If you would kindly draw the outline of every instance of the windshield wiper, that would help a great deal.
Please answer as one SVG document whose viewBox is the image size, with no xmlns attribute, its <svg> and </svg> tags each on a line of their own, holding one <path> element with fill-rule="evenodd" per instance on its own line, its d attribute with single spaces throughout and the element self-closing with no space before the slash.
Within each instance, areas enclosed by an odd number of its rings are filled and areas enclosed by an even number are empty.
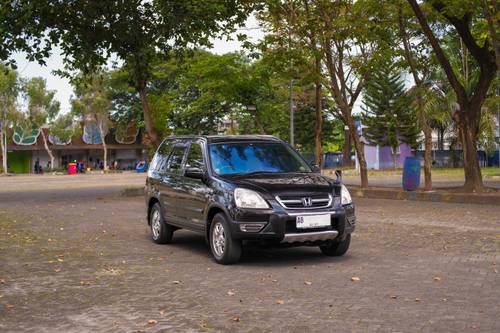
<svg viewBox="0 0 500 333">
<path fill-rule="evenodd" d="M 255 172 L 243 173 L 235 173 L 231 175 L 233 176 L 240 177 L 245 176 L 249 176 L 261 174 L 275 174 L 280 173 L 282 172 L 270 171 L 253 171 Z"/>
</svg>

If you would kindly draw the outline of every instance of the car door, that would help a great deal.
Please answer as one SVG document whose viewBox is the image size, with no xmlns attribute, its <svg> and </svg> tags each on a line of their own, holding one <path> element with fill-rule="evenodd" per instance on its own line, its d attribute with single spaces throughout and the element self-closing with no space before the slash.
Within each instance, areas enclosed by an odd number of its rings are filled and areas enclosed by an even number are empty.
<svg viewBox="0 0 500 333">
<path fill-rule="evenodd" d="M 178 197 L 179 201 L 178 207 L 179 213 L 185 219 L 184 224 L 189 225 L 191 229 L 202 231 L 205 229 L 205 223 L 204 218 L 209 196 L 212 192 L 210 188 L 205 182 L 204 180 L 191 178 L 184 176 L 179 190 L 180 192 Z M 190 145 L 186 160 L 184 167 L 184 171 L 188 168 L 199 168 L 206 172 L 206 157 L 204 156 L 203 141 L 193 141 Z"/>
<path fill-rule="evenodd" d="M 187 148 L 186 142 L 179 140 L 175 140 L 168 157 L 161 167 L 162 171 L 161 181 L 159 186 L 160 188 L 161 196 L 160 196 L 165 220 L 169 223 L 181 227 L 186 227 L 183 223 L 184 221 L 178 210 L 179 204 L 179 196 L 182 185 L 182 168 Z"/>
</svg>

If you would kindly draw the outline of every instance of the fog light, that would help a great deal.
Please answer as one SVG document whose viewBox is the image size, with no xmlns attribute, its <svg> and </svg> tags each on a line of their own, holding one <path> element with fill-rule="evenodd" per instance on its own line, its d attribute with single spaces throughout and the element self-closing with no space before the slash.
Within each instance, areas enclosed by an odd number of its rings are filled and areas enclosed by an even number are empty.
<svg viewBox="0 0 500 333">
<path fill-rule="evenodd" d="M 266 224 L 267 223 L 250 223 L 246 224 L 240 224 L 240 230 L 244 232 L 257 232 L 261 231 Z"/>
</svg>

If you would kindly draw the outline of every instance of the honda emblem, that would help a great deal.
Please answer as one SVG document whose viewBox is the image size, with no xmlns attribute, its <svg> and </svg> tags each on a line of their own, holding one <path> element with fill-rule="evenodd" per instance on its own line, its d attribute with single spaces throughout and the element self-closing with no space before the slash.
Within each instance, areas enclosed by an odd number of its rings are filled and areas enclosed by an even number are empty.
<svg viewBox="0 0 500 333">
<path fill-rule="evenodd" d="M 308 207 L 312 206 L 312 201 L 311 197 L 306 197 L 302 198 L 302 203 L 304 207 Z"/>
</svg>

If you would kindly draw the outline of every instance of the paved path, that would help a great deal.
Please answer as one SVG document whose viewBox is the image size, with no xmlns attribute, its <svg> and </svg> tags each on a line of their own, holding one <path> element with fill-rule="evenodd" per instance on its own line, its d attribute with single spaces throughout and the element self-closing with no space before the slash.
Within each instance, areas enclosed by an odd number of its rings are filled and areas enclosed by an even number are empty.
<svg viewBox="0 0 500 333">
<path fill-rule="evenodd" d="M 500 275 L 500 207 L 361 199 L 356 201 L 358 212 L 358 229 L 353 238 L 351 250 L 345 257 L 334 259 L 322 256 L 317 248 L 299 248 L 275 251 L 247 249 L 239 266 L 219 266 L 212 261 L 203 238 L 190 232 L 177 231 L 172 245 L 156 245 L 150 240 L 144 217 L 143 198 L 120 198 L 115 196 L 121 187 L 140 184 L 142 180 L 136 175 L 107 176 L 81 176 L 79 186 L 69 187 L 64 177 L 54 181 L 44 177 L 33 177 L 18 186 L 0 178 L 0 332 L 278 332 L 453 332 L 500 332 Z M 352 282 L 352 277 L 359 277 L 360 281 Z"/>
</svg>

